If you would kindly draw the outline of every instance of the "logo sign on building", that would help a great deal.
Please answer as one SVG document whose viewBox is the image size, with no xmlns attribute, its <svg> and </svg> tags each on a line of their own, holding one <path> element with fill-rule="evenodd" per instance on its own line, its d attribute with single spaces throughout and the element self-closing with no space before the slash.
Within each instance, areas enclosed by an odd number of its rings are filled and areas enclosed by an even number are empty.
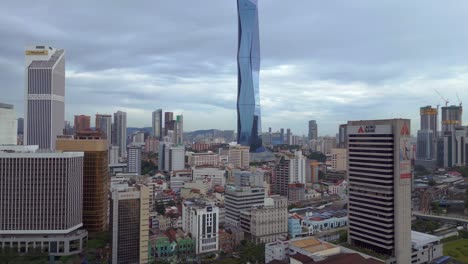
<svg viewBox="0 0 468 264">
<path fill-rule="evenodd" d="M 347 133 L 348 135 L 359 134 L 391 134 L 392 130 L 390 125 L 381 125 L 367 124 L 369 125 L 352 126 L 348 126 L 347 129 Z"/>
<path fill-rule="evenodd" d="M 48 55 L 48 50 L 26 50 L 25 53 L 25 55 Z"/>
<path fill-rule="evenodd" d="M 212 207 L 210 206 L 208 207 L 207 208 L 207 212 L 212 212 Z"/>
<path fill-rule="evenodd" d="M 409 179 L 412 177 L 411 168 L 411 151 L 412 149 L 409 136 L 409 130 L 407 122 L 405 122 L 402 126 L 400 133 L 401 137 L 400 139 L 399 150 L 400 175 L 400 179 Z"/>
</svg>

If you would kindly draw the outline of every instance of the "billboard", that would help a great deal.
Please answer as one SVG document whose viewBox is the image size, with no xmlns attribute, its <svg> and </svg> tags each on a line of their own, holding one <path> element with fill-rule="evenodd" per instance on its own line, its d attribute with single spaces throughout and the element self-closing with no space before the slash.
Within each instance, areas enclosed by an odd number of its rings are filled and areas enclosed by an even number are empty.
<svg viewBox="0 0 468 264">
<path fill-rule="evenodd" d="M 408 125 L 406 121 L 405 124 L 404 122 L 400 131 L 399 153 L 400 175 L 400 179 L 409 179 L 412 177 L 411 166 L 411 154 L 412 146 L 410 142 L 409 131 Z"/>
</svg>

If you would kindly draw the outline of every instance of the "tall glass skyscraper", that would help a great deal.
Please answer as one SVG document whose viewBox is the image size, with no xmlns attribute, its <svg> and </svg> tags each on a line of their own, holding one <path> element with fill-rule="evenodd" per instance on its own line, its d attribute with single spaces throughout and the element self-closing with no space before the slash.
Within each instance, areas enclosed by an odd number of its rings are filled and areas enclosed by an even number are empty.
<svg viewBox="0 0 468 264">
<path fill-rule="evenodd" d="M 259 33 L 257 0 L 237 0 L 238 14 L 238 99 L 237 103 L 238 121 L 238 143 L 245 146 L 250 146 L 250 152 L 260 151 L 262 149 L 262 141 L 259 135 L 261 132 L 261 115 L 260 108 L 259 85 L 260 56 Z"/>
</svg>

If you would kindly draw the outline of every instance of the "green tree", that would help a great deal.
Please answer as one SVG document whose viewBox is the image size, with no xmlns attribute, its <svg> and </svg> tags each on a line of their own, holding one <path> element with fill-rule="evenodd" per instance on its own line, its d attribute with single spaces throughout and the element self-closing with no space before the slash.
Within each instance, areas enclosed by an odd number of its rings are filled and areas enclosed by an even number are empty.
<svg viewBox="0 0 468 264">
<path fill-rule="evenodd" d="M 435 186 L 436 184 L 437 183 L 433 180 L 430 180 L 428 183 L 429 186 Z"/>
<path fill-rule="evenodd" d="M 255 245 L 255 244 L 249 241 L 243 241 L 241 243 L 240 258 L 240 262 L 243 263 L 265 263 L 265 257 L 264 244 Z"/>
<path fill-rule="evenodd" d="M 429 174 L 430 174 L 430 170 L 429 172 L 424 166 L 420 165 L 415 165 L 414 167 L 414 171 L 416 176 L 423 176 Z"/>
</svg>

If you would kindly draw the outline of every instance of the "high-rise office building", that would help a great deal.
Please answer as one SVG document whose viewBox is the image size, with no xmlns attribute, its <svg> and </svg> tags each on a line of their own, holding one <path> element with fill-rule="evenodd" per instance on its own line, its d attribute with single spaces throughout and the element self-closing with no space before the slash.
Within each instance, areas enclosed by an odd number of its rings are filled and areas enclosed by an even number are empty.
<svg viewBox="0 0 468 264">
<path fill-rule="evenodd" d="M 24 119 L 22 118 L 18 118 L 17 121 L 17 134 L 19 135 L 23 135 L 24 133 Z"/>
<path fill-rule="evenodd" d="M 310 120 L 309 123 L 309 130 L 308 132 L 309 140 L 313 140 L 318 138 L 318 128 L 316 120 Z"/>
<path fill-rule="evenodd" d="M 257 151 L 262 148 L 261 131 L 261 116 L 259 86 L 260 58 L 260 47 L 259 32 L 257 0 L 237 0 L 238 16 L 238 74 L 237 113 L 238 143 L 244 146 L 249 146 L 251 151 Z"/>
<path fill-rule="evenodd" d="M 77 254 L 81 252 L 87 239 L 87 231 L 82 229 L 83 169 L 83 152 L 62 153 L 52 152 L 38 152 L 38 145 L 34 146 L 0 146 L 0 248 L 9 247 L 20 252 L 27 252 L 33 248 L 38 248 L 53 256 L 61 256 Z"/>
<path fill-rule="evenodd" d="M 26 57 L 25 76 L 25 124 L 24 145 L 38 145 L 40 149 L 55 149 L 55 140 L 58 135 L 62 135 L 64 127 L 64 117 L 65 109 L 64 105 L 65 91 L 65 51 L 62 49 L 58 49 L 46 46 L 34 46 L 27 49 L 25 53 Z"/>
<path fill-rule="evenodd" d="M 136 173 L 141 176 L 141 146 L 132 145 L 128 147 L 128 153 L 127 151 L 128 157 L 128 162 L 127 160 L 128 166 L 128 172 L 131 173 Z"/>
<path fill-rule="evenodd" d="M 165 112 L 164 115 L 164 136 L 166 136 L 168 135 L 168 131 L 171 130 L 173 131 L 174 129 L 175 122 L 173 116 L 173 112 Z"/>
<path fill-rule="evenodd" d="M 286 134 L 286 138 L 285 143 L 289 145 L 293 144 L 292 143 L 292 136 L 291 129 L 288 128 Z"/>
<path fill-rule="evenodd" d="M 417 143 L 416 160 L 436 160 L 437 132 L 437 117 L 438 113 L 437 108 L 433 108 L 430 106 L 420 107 L 420 129 L 417 133 Z"/>
<path fill-rule="evenodd" d="M 148 263 L 148 258 L 149 222 L 148 224 L 149 214 L 150 193 L 148 187 L 143 185 L 139 185 L 125 189 L 111 190 L 110 216 L 111 238 L 111 263 L 136 263 L 143 264 Z"/>
<path fill-rule="evenodd" d="M 84 152 L 83 175 L 83 224 L 86 230 L 90 232 L 101 232 L 107 230 L 108 210 L 108 191 L 110 179 L 108 165 L 108 152 L 107 141 L 101 137 L 101 133 L 97 131 L 85 131 L 77 133 L 75 137 L 69 136 L 57 137 L 56 146 L 57 151 L 70 152 Z"/>
<path fill-rule="evenodd" d="M 112 144 L 119 146 L 120 153 L 120 157 L 124 158 L 128 157 L 126 152 L 127 148 L 127 119 L 126 112 L 119 111 L 115 113 L 114 114 L 114 122 L 113 126 L 114 132 L 114 138 L 113 136 L 114 143 Z"/>
<path fill-rule="evenodd" d="M 179 145 L 183 144 L 183 115 L 179 115 L 176 117 L 175 132 L 175 144 Z"/>
<path fill-rule="evenodd" d="M 192 237 L 195 242 L 195 253 L 200 254 L 217 251 L 219 247 L 219 239 L 218 235 L 219 227 L 219 208 L 212 203 L 201 200 L 185 200 L 182 205 L 182 222 L 184 231 L 192 234 Z"/>
<path fill-rule="evenodd" d="M 75 115 L 74 118 L 74 127 L 75 133 L 77 133 L 91 129 L 90 128 L 90 116 L 84 115 Z"/>
<path fill-rule="evenodd" d="M 338 141 L 337 144 L 338 148 L 347 148 L 347 140 L 348 142 L 347 133 L 347 124 L 343 124 L 339 125 Z"/>
<path fill-rule="evenodd" d="M 155 137 L 160 140 L 163 136 L 162 125 L 163 122 L 162 117 L 162 109 L 158 109 L 158 110 L 152 112 L 152 136 Z"/>
<path fill-rule="evenodd" d="M 16 114 L 13 105 L 6 104 L 0 103 L 0 145 L 5 144 L 12 144 L 17 145 L 17 123 Z"/>
<path fill-rule="evenodd" d="M 462 125 L 462 105 L 458 106 L 452 105 L 453 106 L 448 106 L 442 107 L 442 133 L 450 131 L 451 132 L 455 130 L 455 128 Z"/>
<path fill-rule="evenodd" d="M 112 144 L 112 116 L 110 115 L 100 114 L 96 114 L 95 119 L 95 126 L 96 130 L 98 130 L 102 132 L 103 136 L 106 140 L 109 148 Z"/>
<path fill-rule="evenodd" d="M 379 253 L 394 257 L 397 263 L 411 263 L 411 185 L 412 169 L 410 153 L 411 149 L 410 140 L 410 119 L 391 119 L 387 120 L 348 121 L 348 157 L 349 201 L 348 207 L 349 223 L 348 240 L 352 245 L 366 248 Z"/>
</svg>

